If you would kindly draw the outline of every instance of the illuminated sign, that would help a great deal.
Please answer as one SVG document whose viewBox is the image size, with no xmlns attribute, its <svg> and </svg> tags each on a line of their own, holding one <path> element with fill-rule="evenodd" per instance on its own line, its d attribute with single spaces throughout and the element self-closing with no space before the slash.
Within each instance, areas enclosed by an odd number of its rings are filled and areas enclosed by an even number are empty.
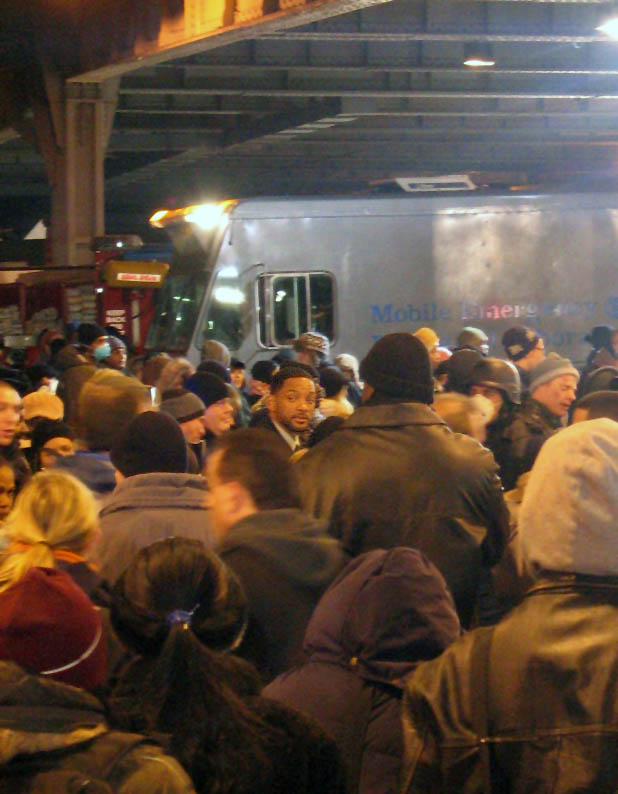
<svg viewBox="0 0 618 794">
<path fill-rule="evenodd" d="M 140 286 L 152 288 L 160 288 L 169 270 L 169 264 L 156 261 L 134 260 L 108 260 L 103 267 L 103 276 L 108 285 L 125 288 L 134 288 Z"/>
<path fill-rule="evenodd" d="M 155 283 L 159 284 L 162 280 L 161 274 L 145 273 L 121 273 L 116 276 L 117 281 L 126 282 Z"/>
</svg>

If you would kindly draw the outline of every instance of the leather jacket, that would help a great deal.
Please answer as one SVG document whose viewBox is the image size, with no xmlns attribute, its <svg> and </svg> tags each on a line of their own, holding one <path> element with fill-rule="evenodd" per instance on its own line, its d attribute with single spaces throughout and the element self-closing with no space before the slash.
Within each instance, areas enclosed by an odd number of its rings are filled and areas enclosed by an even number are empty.
<svg viewBox="0 0 618 794">
<path fill-rule="evenodd" d="M 618 579 L 570 574 L 548 574 L 530 589 L 521 603 L 496 627 L 477 629 L 452 645 L 438 659 L 420 665 L 409 680 L 403 706 L 405 750 L 403 790 L 406 794 L 490 794 L 535 794 L 548 791 L 554 794 L 613 794 L 618 788 L 618 657 Z"/>
<path fill-rule="evenodd" d="M 330 522 L 330 530 L 352 556 L 377 548 L 408 546 L 419 548 L 441 571 L 452 593 L 462 625 L 470 625 L 475 606 L 482 566 L 492 566 L 500 559 L 508 532 L 508 518 L 495 462 L 491 453 L 470 437 L 454 433 L 428 405 L 409 402 L 389 404 L 364 404 L 338 429 L 310 450 L 298 464 L 303 504 L 307 511 Z"/>
<path fill-rule="evenodd" d="M 523 402 L 508 425 L 508 430 L 507 434 L 510 442 L 510 454 L 514 461 L 511 465 L 517 470 L 517 477 L 522 473 L 530 470 L 544 441 L 563 427 L 561 419 L 536 400 L 528 396 Z M 515 486 L 516 482 L 508 482 L 507 490 Z"/>
<path fill-rule="evenodd" d="M 516 487 L 518 479 L 523 473 L 530 471 L 544 441 L 562 426 L 561 421 L 544 406 L 528 396 L 521 407 L 505 403 L 502 408 L 498 417 L 487 429 L 487 439 L 485 444 L 493 453 L 499 468 L 500 477 L 505 491 L 509 491 Z"/>
</svg>

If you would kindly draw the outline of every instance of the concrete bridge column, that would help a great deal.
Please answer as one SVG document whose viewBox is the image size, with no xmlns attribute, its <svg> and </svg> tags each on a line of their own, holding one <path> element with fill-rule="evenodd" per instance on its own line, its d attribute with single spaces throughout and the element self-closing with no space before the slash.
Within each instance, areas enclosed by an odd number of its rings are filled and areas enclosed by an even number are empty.
<svg viewBox="0 0 618 794">
<path fill-rule="evenodd" d="M 39 149 L 44 159 L 51 187 L 51 230 L 52 264 L 59 266 L 89 265 L 93 262 L 92 240 L 104 233 L 104 157 L 112 126 L 117 99 L 118 79 L 112 79 L 102 82 L 64 82 L 52 74 L 45 74 L 45 82 L 48 102 L 47 107 L 40 106 L 34 117 L 35 133 Z"/>
</svg>

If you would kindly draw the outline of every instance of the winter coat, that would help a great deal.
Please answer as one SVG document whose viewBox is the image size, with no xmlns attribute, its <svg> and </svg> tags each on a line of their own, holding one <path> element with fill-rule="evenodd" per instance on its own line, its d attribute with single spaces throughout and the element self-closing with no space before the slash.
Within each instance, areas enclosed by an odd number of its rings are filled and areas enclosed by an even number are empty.
<svg viewBox="0 0 618 794">
<path fill-rule="evenodd" d="M 91 490 L 96 497 L 102 498 L 113 491 L 116 485 L 115 470 L 110 461 L 109 452 L 91 452 L 85 451 L 79 451 L 72 455 L 60 457 L 54 467 L 73 475 Z"/>
<path fill-rule="evenodd" d="M 300 661 L 304 631 L 314 608 L 322 594 L 348 561 L 340 543 L 327 534 L 325 524 L 295 509 L 264 510 L 243 519 L 229 529 L 217 553 L 237 575 L 246 593 L 249 607 L 249 623 L 244 639 L 237 652 L 256 666 L 266 682 Z"/>
<path fill-rule="evenodd" d="M 487 438 L 484 443 L 492 452 L 499 467 L 499 473 L 505 492 L 514 489 L 520 476 L 531 470 L 540 448 L 548 436 L 555 432 L 554 427 L 561 426 L 558 419 L 537 401 L 528 398 L 524 403 L 523 408 L 505 403 L 496 421 L 487 426 Z"/>
<path fill-rule="evenodd" d="M 72 345 L 67 345 L 60 350 L 55 358 L 54 365 L 60 372 L 60 381 L 58 389 L 58 395 L 63 401 L 65 407 L 64 416 L 64 421 L 70 424 L 75 430 L 77 427 L 79 395 L 84 384 L 97 370 L 95 365 L 87 361 L 85 357 Z"/>
<path fill-rule="evenodd" d="M 101 575 L 113 586 L 137 551 L 157 540 L 174 535 L 202 541 L 207 548 L 212 546 L 213 536 L 209 521 L 209 514 L 205 507 L 206 487 L 204 479 L 199 475 L 176 473 L 148 473 L 129 477 L 123 480 L 105 501 L 100 513 L 101 535 L 93 555 L 100 568 Z"/>
<path fill-rule="evenodd" d="M 618 790 L 618 647 L 615 628 L 618 623 L 618 560 L 615 525 L 618 512 L 618 423 L 605 418 L 576 423 L 550 438 L 542 448 L 529 477 L 519 515 L 519 542 L 525 570 L 532 573 L 537 580 L 522 600 L 497 626 L 472 632 L 454 644 L 437 660 L 421 665 L 410 679 L 404 709 L 406 724 L 406 792 L 509 794 L 604 794 Z"/>
<path fill-rule="evenodd" d="M 558 430 L 563 426 L 560 418 L 551 412 L 541 403 L 529 396 L 525 398 L 521 406 L 514 414 L 509 422 L 507 427 L 503 428 L 503 434 L 508 440 L 508 451 L 503 452 L 503 460 L 497 460 L 502 467 L 504 461 L 507 466 L 507 481 L 505 485 L 505 490 L 510 490 L 515 487 L 518 477 L 523 473 L 531 469 L 543 443 Z"/>
<path fill-rule="evenodd" d="M 481 569 L 494 564 L 500 559 L 508 532 L 508 515 L 503 499 L 495 462 L 490 452 L 470 437 L 454 433 L 429 406 L 417 403 L 374 404 L 365 403 L 338 429 L 310 450 L 298 464 L 304 508 L 330 523 L 330 530 L 353 556 L 371 549 L 410 546 L 418 548 L 437 566 L 446 580 L 453 595 L 462 625 L 469 626 L 476 603 Z"/>
<path fill-rule="evenodd" d="M 41 677 L 30 675 L 13 663 L 2 661 L 0 665 L 0 791 L 12 794 L 29 794 L 40 780 L 35 782 L 34 775 L 38 772 L 50 773 L 61 770 L 75 770 L 87 777 L 104 779 L 112 790 L 126 794 L 195 794 L 192 783 L 180 765 L 153 743 L 136 736 L 111 732 L 106 724 L 103 705 L 93 696 L 83 690 Z"/>
<path fill-rule="evenodd" d="M 401 696 L 405 681 L 418 661 L 435 657 L 460 635 L 460 628 L 454 605 L 441 575 L 417 550 L 400 548 L 387 551 L 375 550 L 357 558 L 349 564 L 322 597 L 308 625 L 303 646 L 308 662 L 301 667 L 281 675 L 263 690 L 263 695 L 278 700 L 316 719 L 336 740 L 348 769 L 349 794 L 394 794 L 399 791 L 399 777 L 403 746 L 401 726 Z"/>
<path fill-rule="evenodd" d="M 405 794 L 425 794 L 438 791 L 444 794 L 545 794 L 550 791 L 562 794 L 614 794 L 618 786 L 618 657 L 615 627 L 618 621 L 618 578 L 552 574 L 536 583 L 521 603 L 495 627 L 475 630 L 451 646 L 440 658 L 424 664 L 411 676 L 404 702 L 405 760 Z"/>
<path fill-rule="evenodd" d="M 249 425 L 252 428 L 258 428 L 267 430 L 273 433 L 276 440 L 280 443 L 281 449 L 285 450 L 288 454 L 292 454 L 292 450 L 289 444 L 280 433 L 270 417 L 270 415 L 267 409 L 264 409 L 254 413 Z M 299 441 L 302 445 L 303 439 L 302 433 L 299 437 Z"/>
</svg>

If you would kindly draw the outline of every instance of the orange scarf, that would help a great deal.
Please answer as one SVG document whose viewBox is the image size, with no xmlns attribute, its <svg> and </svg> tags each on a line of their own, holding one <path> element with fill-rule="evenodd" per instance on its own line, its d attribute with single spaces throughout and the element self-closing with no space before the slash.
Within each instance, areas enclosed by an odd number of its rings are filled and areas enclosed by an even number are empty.
<svg viewBox="0 0 618 794">
<path fill-rule="evenodd" d="M 54 549 L 49 546 L 48 547 L 55 559 L 68 563 L 76 563 L 83 562 L 91 568 L 95 569 L 84 557 L 73 552 L 67 549 Z M 5 552 L 5 556 L 26 551 L 39 544 L 29 544 L 17 541 L 13 541 L 8 547 Z"/>
</svg>

